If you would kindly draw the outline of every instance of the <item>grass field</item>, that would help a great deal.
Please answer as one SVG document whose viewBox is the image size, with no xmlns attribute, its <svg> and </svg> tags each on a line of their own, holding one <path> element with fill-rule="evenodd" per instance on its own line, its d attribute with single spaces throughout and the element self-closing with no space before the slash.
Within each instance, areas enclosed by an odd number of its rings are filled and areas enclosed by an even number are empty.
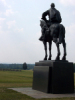
<svg viewBox="0 0 75 100">
<path fill-rule="evenodd" d="M 28 71 L 26 70 L 27 71 L 22 70 L 21 72 L 17 71 L 0 71 L 0 100 L 37 100 L 35 99 L 24 94 L 19 93 L 15 91 L 8 89 L 6 88 L 19 87 L 32 87 L 33 73 L 33 71 L 29 70 Z M 75 98 L 71 97 L 73 98 L 61 98 L 57 99 L 59 98 L 53 99 L 43 99 L 45 98 L 39 100 L 74 100 L 75 100 Z M 74 81 L 74 85 L 75 87 L 75 83 Z M 73 75 L 75 76 L 75 74 Z M 74 78 L 75 81 L 75 77 Z M 38 100 L 40 99 L 36 99 Z"/>
</svg>

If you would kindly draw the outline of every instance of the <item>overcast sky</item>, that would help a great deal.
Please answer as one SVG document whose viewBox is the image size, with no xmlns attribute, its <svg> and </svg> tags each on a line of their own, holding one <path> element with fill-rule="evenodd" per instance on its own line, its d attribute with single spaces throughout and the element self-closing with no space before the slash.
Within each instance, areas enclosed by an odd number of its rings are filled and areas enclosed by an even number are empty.
<svg viewBox="0 0 75 100">
<path fill-rule="evenodd" d="M 43 59 L 44 57 L 44 50 L 43 43 L 38 40 L 41 35 L 41 29 L 39 25 L 40 24 L 40 20 L 42 13 L 50 8 L 50 4 L 53 3 L 55 3 L 55 7 L 60 11 L 62 19 L 62 24 L 65 26 L 66 30 L 66 37 L 65 37 L 67 45 L 67 60 L 70 62 L 75 62 L 75 0 L 0 0 L 0 63 L 23 63 L 25 62 L 30 63 L 34 63 L 39 61 Z M 52 59 L 54 60 L 56 56 L 57 52 L 57 49 L 54 43 L 52 45 Z M 61 59 L 63 54 L 63 49 L 62 45 L 60 45 L 61 53 Z"/>
</svg>

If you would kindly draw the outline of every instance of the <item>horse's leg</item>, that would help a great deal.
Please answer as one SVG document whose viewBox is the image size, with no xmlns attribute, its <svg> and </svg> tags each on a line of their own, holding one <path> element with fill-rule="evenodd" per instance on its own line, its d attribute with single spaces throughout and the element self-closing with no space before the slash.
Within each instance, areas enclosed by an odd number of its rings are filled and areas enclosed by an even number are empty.
<svg viewBox="0 0 75 100">
<path fill-rule="evenodd" d="M 57 48 L 57 52 L 58 52 L 55 60 L 60 60 L 60 53 L 59 44 L 56 44 Z"/>
<path fill-rule="evenodd" d="M 52 39 L 49 43 L 49 56 L 48 60 L 51 60 L 52 54 L 51 56 L 51 51 Z"/>
<path fill-rule="evenodd" d="M 47 42 L 43 41 L 45 52 L 45 56 L 44 60 L 47 60 Z"/>
<path fill-rule="evenodd" d="M 62 42 L 64 50 L 64 54 L 62 58 L 62 60 L 66 60 L 66 46 L 65 39 L 63 39 L 63 42 Z"/>
</svg>

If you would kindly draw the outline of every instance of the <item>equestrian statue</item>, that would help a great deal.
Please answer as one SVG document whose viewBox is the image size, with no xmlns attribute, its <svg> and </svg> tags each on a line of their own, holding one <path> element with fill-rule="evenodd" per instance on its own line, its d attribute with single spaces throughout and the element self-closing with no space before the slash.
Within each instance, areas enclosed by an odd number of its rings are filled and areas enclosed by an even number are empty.
<svg viewBox="0 0 75 100">
<path fill-rule="evenodd" d="M 52 60 L 51 59 L 52 55 L 51 54 L 51 49 L 52 41 L 56 44 L 57 48 L 57 55 L 55 59 L 56 60 L 60 60 L 60 51 L 59 44 L 62 44 L 63 45 L 64 53 L 62 59 L 62 60 L 66 60 L 66 50 L 65 35 L 65 27 L 61 24 L 60 24 L 62 20 L 61 17 L 60 12 L 55 8 L 55 4 L 53 3 L 51 4 L 51 8 L 43 13 L 42 16 L 41 21 L 40 19 L 41 32 L 42 34 L 40 38 L 38 39 L 43 42 L 45 51 L 45 55 L 44 60 Z M 49 44 L 49 58 L 47 59 L 47 55 L 48 57 L 47 52 L 47 41 Z M 48 20 L 46 17 L 47 15 L 49 18 Z"/>
</svg>

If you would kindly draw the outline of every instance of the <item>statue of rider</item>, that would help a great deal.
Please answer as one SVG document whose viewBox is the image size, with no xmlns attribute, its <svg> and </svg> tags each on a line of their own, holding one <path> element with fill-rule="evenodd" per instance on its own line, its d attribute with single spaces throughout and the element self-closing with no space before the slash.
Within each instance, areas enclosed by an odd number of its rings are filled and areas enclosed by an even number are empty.
<svg viewBox="0 0 75 100">
<path fill-rule="evenodd" d="M 53 3 L 51 3 L 51 8 L 43 13 L 42 16 L 41 20 L 42 18 L 46 23 L 48 27 L 52 26 L 50 25 L 54 23 L 59 23 L 57 24 L 61 23 L 62 19 L 61 18 L 60 12 L 55 8 L 55 4 Z M 42 34 L 42 36 L 38 39 L 42 41 L 43 40 L 45 36 L 43 35 L 45 35 L 43 31 Z M 46 19 L 46 16 L 50 17 L 49 18 L 49 20 Z"/>
</svg>

